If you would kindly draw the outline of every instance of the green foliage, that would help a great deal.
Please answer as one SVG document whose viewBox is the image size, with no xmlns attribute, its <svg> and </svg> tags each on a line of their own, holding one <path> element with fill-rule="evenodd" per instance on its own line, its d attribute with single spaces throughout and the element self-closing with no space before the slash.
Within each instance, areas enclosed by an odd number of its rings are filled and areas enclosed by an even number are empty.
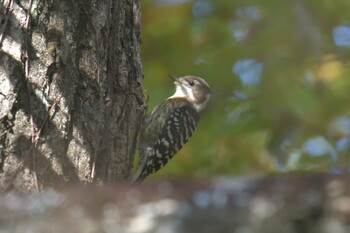
<svg viewBox="0 0 350 233">
<path fill-rule="evenodd" d="M 207 178 L 215 175 L 259 173 L 295 170 L 336 171 L 349 169 L 350 127 L 350 102 L 348 93 L 350 89 L 350 23 L 348 19 L 350 4 L 349 0 L 338 0 L 336 4 L 331 1 L 288 2 L 284 1 L 232 1 L 226 0 L 176 1 L 155 0 L 143 2 L 142 55 L 145 78 L 144 87 L 150 95 L 150 109 L 174 92 L 173 84 L 167 77 L 168 72 L 177 76 L 192 74 L 205 78 L 212 87 L 212 99 L 202 117 L 199 127 L 189 142 L 167 166 L 151 178 L 156 179 L 162 176 L 170 178 L 188 177 Z M 341 39 L 345 42 L 337 45 L 336 41 Z M 339 30 L 335 33 L 338 26 L 345 26 Z M 235 93 L 239 93 L 239 99 Z"/>
</svg>

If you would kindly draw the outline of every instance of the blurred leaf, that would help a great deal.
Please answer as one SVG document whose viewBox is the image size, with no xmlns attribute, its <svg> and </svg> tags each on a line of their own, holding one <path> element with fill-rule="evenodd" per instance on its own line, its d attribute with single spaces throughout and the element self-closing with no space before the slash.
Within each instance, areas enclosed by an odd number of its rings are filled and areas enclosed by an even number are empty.
<svg viewBox="0 0 350 233">
<path fill-rule="evenodd" d="M 219 174 L 242 174 L 281 171 L 300 170 L 331 171 L 347 170 L 350 161 L 349 150 L 350 125 L 339 123 L 339 119 L 348 119 L 350 115 L 350 103 L 349 99 L 350 79 L 349 17 L 350 1 L 340 0 L 336 3 L 324 0 L 320 1 L 312 0 L 306 2 L 262 1 L 192 0 L 194 1 L 177 1 L 172 4 L 165 4 L 160 1 L 147 1 L 143 2 L 142 55 L 145 78 L 144 87 L 150 93 L 150 107 L 153 107 L 172 94 L 174 87 L 166 74 L 171 73 L 178 76 L 189 74 L 200 76 L 206 79 L 212 88 L 212 96 L 207 108 L 203 113 L 200 124 L 194 135 L 176 157 L 159 172 L 150 178 L 165 177 L 179 178 L 188 176 L 207 177 Z M 321 151 L 329 155 L 321 157 Z"/>
</svg>

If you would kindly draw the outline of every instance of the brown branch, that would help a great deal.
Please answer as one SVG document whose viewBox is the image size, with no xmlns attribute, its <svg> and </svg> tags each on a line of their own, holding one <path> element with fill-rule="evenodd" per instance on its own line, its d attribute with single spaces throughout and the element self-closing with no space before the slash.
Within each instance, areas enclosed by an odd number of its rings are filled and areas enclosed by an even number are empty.
<svg viewBox="0 0 350 233">
<path fill-rule="evenodd" d="M 32 0 L 30 0 L 29 3 L 29 8 L 28 8 L 26 20 L 24 28 L 25 30 L 25 46 L 24 57 L 25 61 L 24 66 L 25 80 L 26 80 L 28 96 L 29 100 L 30 114 L 30 120 L 32 132 L 31 133 L 32 138 L 32 142 L 34 142 L 34 138 L 35 128 L 33 120 L 32 97 L 31 99 L 30 90 L 29 70 L 29 62 L 28 43 L 29 45 L 28 39 L 29 29 L 30 17 L 30 13 L 32 6 Z"/>
<path fill-rule="evenodd" d="M 29 36 L 30 30 L 29 32 L 30 18 L 30 13 L 32 9 L 33 1 L 34 0 L 29 0 L 29 5 L 28 7 L 26 21 L 24 26 L 25 34 L 25 42 L 24 61 L 24 73 L 26 82 L 27 90 L 29 101 L 30 116 L 31 132 L 31 142 L 32 144 L 28 152 L 28 154 L 32 159 L 32 171 L 35 184 L 37 190 L 39 193 L 39 187 L 37 175 L 35 169 L 35 155 L 33 154 L 33 150 L 35 146 L 35 127 L 33 117 L 33 102 L 31 96 L 31 89 L 29 77 L 29 51 L 28 53 L 29 47 Z"/>
<path fill-rule="evenodd" d="M 52 112 L 58 105 L 58 104 L 60 101 L 62 97 L 63 96 L 61 96 L 57 98 L 51 106 L 48 112 L 48 115 L 47 116 L 41 125 L 38 131 L 36 132 L 34 141 L 36 144 L 41 135 L 43 129 L 50 117 L 50 112 Z"/>
</svg>

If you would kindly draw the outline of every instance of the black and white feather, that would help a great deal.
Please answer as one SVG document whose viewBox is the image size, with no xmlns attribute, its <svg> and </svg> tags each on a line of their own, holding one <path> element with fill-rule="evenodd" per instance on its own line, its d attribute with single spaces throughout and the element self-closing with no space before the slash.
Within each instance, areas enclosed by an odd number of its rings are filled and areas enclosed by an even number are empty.
<svg viewBox="0 0 350 233">
<path fill-rule="evenodd" d="M 176 86 L 176 90 L 175 94 L 159 105 L 155 107 L 145 121 L 140 133 L 139 144 L 140 159 L 138 169 L 131 182 L 141 182 L 149 175 L 156 172 L 163 166 L 179 151 L 192 135 L 199 122 L 200 113 L 205 107 L 209 99 L 210 93 L 209 85 L 201 78 L 193 76 L 187 76 L 177 79 L 173 77 Z"/>
</svg>

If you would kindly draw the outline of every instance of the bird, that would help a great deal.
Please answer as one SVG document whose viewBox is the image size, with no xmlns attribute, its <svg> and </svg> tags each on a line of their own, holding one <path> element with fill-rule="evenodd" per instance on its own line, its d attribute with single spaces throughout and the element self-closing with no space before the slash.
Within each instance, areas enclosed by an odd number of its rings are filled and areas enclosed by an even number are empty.
<svg viewBox="0 0 350 233">
<path fill-rule="evenodd" d="M 176 76 L 168 75 L 174 82 L 176 89 L 175 93 L 164 101 L 155 107 L 145 119 L 139 135 L 139 162 L 137 170 L 130 183 L 138 183 L 143 181 L 149 175 L 156 172 L 162 167 L 181 149 L 191 136 L 196 128 L 199 122 L 200 115 L 205 108 L 210 98 L 210 88 L 207 82 L 200 77 L 189 75 L 177 78 Z"/>
</svg>

